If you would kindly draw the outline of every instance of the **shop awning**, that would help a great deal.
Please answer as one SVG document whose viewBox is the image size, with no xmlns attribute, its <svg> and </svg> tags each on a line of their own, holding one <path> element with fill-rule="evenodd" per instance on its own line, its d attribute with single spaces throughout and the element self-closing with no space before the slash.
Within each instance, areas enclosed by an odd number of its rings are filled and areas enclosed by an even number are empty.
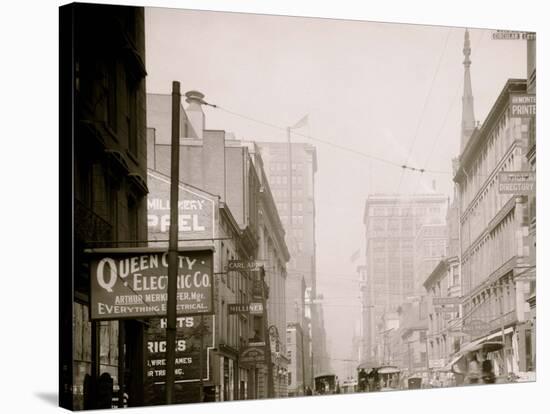
<svg viewBox="0 0 550 414">
<path fill-rule="evenodd" d="M 501 349 L 503 347 L 503 343 L 499 340 L 502 335 L 500 331 L 484 337 L 480 338 L 465 345 L 451 358 L 451 361 L 439 370 L 458 373 L 461 371 L 459 362 L 464 358 L 467 353 L 482 350 L 486 352 L 494 352 Z M 504 335 L 513 332 L 513 328 L 509 327 L 504 330 Z"/>
</svg>

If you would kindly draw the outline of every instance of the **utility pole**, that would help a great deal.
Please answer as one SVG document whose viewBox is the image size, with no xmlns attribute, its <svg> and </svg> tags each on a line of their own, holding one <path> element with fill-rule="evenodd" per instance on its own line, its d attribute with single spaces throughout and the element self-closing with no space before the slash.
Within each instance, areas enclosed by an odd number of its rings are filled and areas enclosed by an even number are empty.
<svg viewBox="0 0 550 414">
<path fill-rule="evenodd" d="M 301 347 L 302 375 L 302 385 L 304 396 L 306 393 L 306 389 L 305 372 L 305 368 L 304 347 L 304 329 L 303 331 L 302 326 L 300 323 L 299 328 L 300 326 L 301 338 Z"/>
<path fill-rule="evenodd" d="M 172 404 L 174 395 L 175 373 L 175 353 L 176 331 L 176 312 L 177 290 L 178 262 L 178 220 L 179 174 L 180 126 L 179 122 L 180 118 L 180 103 L 181 99 L 180 90 L 180 83 L 177 81 L 173 81 L 172 88 L 172 125 L 171 148 L 171 175 L 170 198 L 170 220 L 168 262 L 167 310 L 166 345 L 166 404 Z"/>
<path fill-rule="evenodd" d="M 204 315 L 200 314 L 200 327 L 201 325 L 200 333 L 201 337 L 200 338 L 199 361 L 200 371 L 199 369 L 200 374 L 199 387 L 199 402 L 203 402 L 204 398 L 204 393 L 203 395 L 204 390 L 203 375 L 203 366 L 204 362 L 203 360 L 204 338 L 205 334 Z"/>
<path fill-rule="evenodd" d="M 504 373 L 508 375 L 508 370 L 506 358 L 506 347 L 504 327 L 504 302 L 503 304 L 504 296 L 504 287 L 501 282 L 500 286 L 501 292 L 499 300 L 500 307 L 501 331 L 502 341 L 503 345 L 502 350 L 503 363 Z M 496 290 L 498 291 L 498 287 Z"/>
<path fill-rule="evenodd" d="M 409 374 L 410 376 L 413 372 L 413 369 L 411 353 L 411 341 L 408 341 L 407 344 L 408 352 L 408 356 Z"/>
<path fill-rule="evenodd" d="M 429 361 L 429 355 L 428 338 L 428 331 L 426 331 L 425 345 L 426 349 L 426 366 L 428 378 L 429 378 L 429 372 L 430 368 Z"/>
<path fill-rule="evenodd" d="M 267 312 L 266 299 L 266 293 L 265 289 L 266 285 L 265 280 L 265 269 L 262 267 L 260 271 L 260 275 L 262 286 L 263 319 L 264 335 L 263 335 L 265 343 L 265 363 L 267 366 L 267 390 L 268 398 L 273 398 L 274 396 L 273 369 L 272 362 L 271 348 L 270 337 L 269 333 Z"/>
</svg>

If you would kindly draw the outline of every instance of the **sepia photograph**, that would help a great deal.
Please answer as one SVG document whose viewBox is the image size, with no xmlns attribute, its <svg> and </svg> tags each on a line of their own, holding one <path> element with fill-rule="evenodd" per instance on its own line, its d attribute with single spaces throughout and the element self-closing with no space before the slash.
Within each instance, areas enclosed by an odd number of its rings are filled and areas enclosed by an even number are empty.
<svg viewBox="0 0 550 414">
<path fill-rule="evenodd" d="M 367 405 L 371 394 L 415 390 L 526 383 L 537 381 L 536 83 L 537 33 L 508 27 L 468 27 L 144 6 L 74 3 L 59 7 L 60 192 L 59 335 L 59 406 L 73 411 L 183 404 L 362 394 Z"/>
</svg>

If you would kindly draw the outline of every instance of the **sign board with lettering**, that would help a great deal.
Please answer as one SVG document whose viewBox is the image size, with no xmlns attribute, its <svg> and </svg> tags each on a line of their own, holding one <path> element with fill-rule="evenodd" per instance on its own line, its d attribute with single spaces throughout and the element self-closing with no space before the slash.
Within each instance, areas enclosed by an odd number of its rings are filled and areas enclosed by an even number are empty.
<svg viewBox="0 0 550 414">
<path fill-rule="evenodd" d="M 439 313 L 450 313 L 459 312 L 459 306 L 457 305 L 443 305 L 445 306 L 439 305 L 434 305 L 434 310 Z"/>
<path fill-rule="evenodd" d="M 510 116 L 513 118 L 530 118 L 536 116 L 536 94 L 511 94 L 510 99 Z"/>
<path fill-rule="evenodd" d="M 202 240 L 215 239 L 215 221 L 218 197 L 180 182 L 178 201 L 178 237 L 179 241 Z M 153 247 L 168 246 L 170 219 L 170 178 L 150 169 L 147 174 L 148 180 L 147 212 L 148 240 L 160 240 L 164 242 L 154 242 Z"/>
<path fill-rule="evenodd" d="M 263 304 L 259 302 L 253 302 L 251 303 L 246 303 L 228 304 L 228 312 L 231 316 L 231 314 L 251 314 L 255 315 L 259 314 L 263 314 Z"/>
<path fill-rule="evenodd" d="M 214 326 L 213 321 L 214 316 L 207 315 L 203 317 L 203 326 L 200 322 L 201 316 L 178 317 L 176 328 L 176 347 L 175 382 L 191 382 L 200 380 L 200 356 L 201 334 L 204 334 L 203 343 L 203 362 L 202 379 L 208 381 L 210 372 L 208 363 L 210 351 L 214 348 L 213 335 Z M 146 352 L 146 377 L 156 385 L 164 383 L 166 378 L 166 318 L 154 318 L 149 321 L 149 326 L 146 333 L 147 337 Z"/>
<path fill-rule="evenodd" d="M 461 303 L 462 302 L 462 298 L 458 297 L 432 297 L 432 302 L 434 306 L 453 305 L 457 305 Z"/>
<path fill-rule="evenodd" d="M 252 346 L 245 349 L 240 355 L 239 362 L 244 365 L 255 365 L 265 363 L 265 349 L 262 347 L 258 347 Z"/>
<path fill-rule="evenodd" d="M 445 364 L 445 360 L 443 359 L 430 359 L 429 362 L 429 367 L 432 368 L 443 368 Z"/>
<path fill-rule="evenodd" d="M 490 329 L 489 324 L 481 320 L 475 319 L 467 322 L 462 328 L 462 332 L 474 337 L 482 336 L 488 333 Z"/>
<path fill-rule="evenodd" d="M 214 341 L 215 315 L 204 315 L 201 322 L 201 316 L 178 317 L 176 327 L 175 370 L 175 389 L 177 394 L 183 391 L 182 387 L 191 387 L 193 383 L 198 384 L 202 377 L 202 381 L 210 381 L 210 366 L 211 352 L 215 347 Z M 166 364 L 166 318 L 151 318 L 145 332 L 146 347 L 145 352 L 145 372 L 144 399 L 151 404 L 165 403 Z M 202 373 L 201 370 L 201 352 L 202 354 Z M 204 336 L 201 345 L 201 334 Z"/>
<path fill-rule="evenodd" d="M 257 270 L 261 267 L 263 263 L 256 260 L 229 260 L 227 266 L 227 271 L 253 271 Z"/>
<path fill-rule="evenodd" d="M 168 253 L 152 249 L 122 249 L 99 249 L 91 250 L 91 319 L 112 319 L 154 317 L 159 317 L 167 313 Z M 213 297 L 213 250 L 187 250 L 179 252 L 178 259 L 177 292 L 177 315 L 214 314 Z"/>
<path fill-rule="evenodd" d="M 250 314 L 255 315 L 260 315 L 264 313 L 263 304 L 260 302 L 252 302 L 249 304 Z"/>
<path fill-rule="evenodd" d="M 519 171 L 515 172 L 509 171 L 500 172 L 498 176 L 498 190 L 500 194 L 529 195 L 535 194 L 536 188 L 536 173 L 533 171 Z"/>
<path fill-rule="evenodd" d="M 250 312 L 250 305 L 247 303 L 238 303 L 236 304 L 228 304 L 228 312 L 230 315 L 235 314 L 249 314 Z"/>
</svg>

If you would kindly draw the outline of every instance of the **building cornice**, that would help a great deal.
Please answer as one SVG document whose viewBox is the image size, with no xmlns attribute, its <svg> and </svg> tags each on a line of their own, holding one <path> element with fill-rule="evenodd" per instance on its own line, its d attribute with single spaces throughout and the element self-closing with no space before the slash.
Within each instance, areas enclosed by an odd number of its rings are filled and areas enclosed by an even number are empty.
<svg viewBox="0 0 550 414">
<path fill-rule="evenodd" d="M 474 130 L 463 151 L 459 157 L 460 166 L 454 178 L 454 182 L 459 182 L 462 175 L 464 175 L 462 171 L 468 168 L 479 153 L 478 149 L 488 138 L 498 120 L 504 113 L 509 101 L 509 95 L 512 93 L 526 93 L 527 80 L 523 79 L 508 79 L 481 127 Z"/>
</svg>

